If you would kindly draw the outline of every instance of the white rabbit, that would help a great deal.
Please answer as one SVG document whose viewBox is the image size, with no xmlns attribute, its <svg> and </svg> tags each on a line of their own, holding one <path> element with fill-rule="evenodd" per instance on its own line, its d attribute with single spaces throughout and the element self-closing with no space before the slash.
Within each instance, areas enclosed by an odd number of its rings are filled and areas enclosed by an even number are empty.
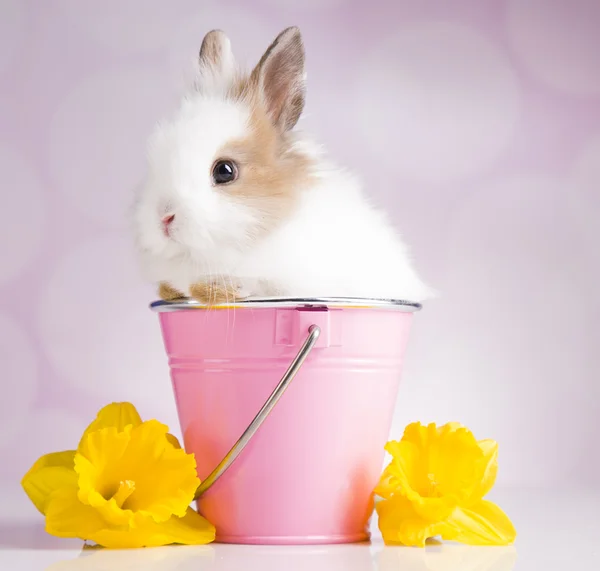
<svg viewBox="0 0 600 571">
<path fill-rule="evenodd" d="M 215 304 L 251 296 L 324 297 L 356 297 L 400 299 L 419 302 L 434 294 L 413 269 L 406 248 L 385 215 L 370 204 L 355 177 L 324 159 L 318 147 L 293 130 L 303 110 L 305 94 L 304 50 L 299 30 L 293 26 L 281 32 L 249 75 L 237 68 L 228 38 L 218 29 L 207 34 L 201 45 L 197 79 L 171 120 L 158 125 L 149 143 L 147 177 L 135 204 L 134 219 L 137 245 L 147 278 L 157 283 L 163 300 L 189 296 L 201 302 Z"/>
</svg>

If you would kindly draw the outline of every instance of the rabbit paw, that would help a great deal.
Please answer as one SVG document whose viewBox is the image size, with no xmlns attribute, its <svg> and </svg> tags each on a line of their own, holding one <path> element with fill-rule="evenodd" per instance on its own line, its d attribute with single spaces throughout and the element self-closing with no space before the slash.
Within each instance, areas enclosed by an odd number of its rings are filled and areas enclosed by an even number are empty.
<svg viewBox="0 0 600 571">
<path fill-rule="evenodd" d="M 161 299 L 165 301 L 171 301 L 184 298 L 186 296 L 165 282 L 161 282 L 159 285 L 158 294 Z"/>
<path fill-rule="evenodd" d="M 230 303 L 245 297 L 241 284 L 221 282 L 200 282 L 190 286 L 190 293 L 192 298 L 201 303 L 208 305 L 216 305 L 224 303 Z"/>
</svg>

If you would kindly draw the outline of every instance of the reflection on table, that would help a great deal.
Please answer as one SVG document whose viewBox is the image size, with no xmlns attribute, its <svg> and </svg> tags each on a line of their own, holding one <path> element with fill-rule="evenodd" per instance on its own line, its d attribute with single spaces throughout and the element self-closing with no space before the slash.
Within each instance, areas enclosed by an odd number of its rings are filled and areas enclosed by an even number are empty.
<svg viewBox="0 0 600 571">
<path fill-rule="evenodd" d="M 214 544 L 209 546 L 173 546 L 161 548 L 126 550 L 108 550 L 96 548 L 85 548 L 72 559 L 63 560 L 46 567 L 46 571 L 125 571 L 143 569 L 147 571 L 228 571 L 240 569 L 246 571 L 301 571 L 496 571 L 512 571 L 516 561 L 516 549 L 512 547 L 477 547 L 432 543 L 424 549 L 400 547 L 384 547 L 379 541 L 368 544 L 321 546 L 253 546 Z"/>
</svg>

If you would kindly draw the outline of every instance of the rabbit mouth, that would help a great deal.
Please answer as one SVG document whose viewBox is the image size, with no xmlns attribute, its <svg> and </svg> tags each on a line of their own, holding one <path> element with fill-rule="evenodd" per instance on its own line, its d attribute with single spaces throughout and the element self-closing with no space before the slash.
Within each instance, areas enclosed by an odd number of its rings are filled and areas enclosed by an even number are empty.
<svg viewBox="0 0 600 571">
<path fill-rule="evenodd" d="M 184 246 L 181 234 L 181 229 L 174 220 L 175 216 L 169 215 L 162 218 L 158 229 L 163 243 L 175 245 Z"/>
<path fill-rule="evenodd" d="M 173 229 L 172 225 L 175 220 L 175 214 L 166 214 L 161 220 L 161 226 L 162 232 L 165 237 L 170 238 L 172 234 Z"/>
</svg>

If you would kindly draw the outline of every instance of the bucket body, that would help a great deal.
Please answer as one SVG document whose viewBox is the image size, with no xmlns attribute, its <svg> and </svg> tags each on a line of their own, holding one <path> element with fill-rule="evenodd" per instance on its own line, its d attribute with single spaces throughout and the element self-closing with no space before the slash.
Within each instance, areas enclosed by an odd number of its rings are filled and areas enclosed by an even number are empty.
<svg viewBox="0 0 600 571">
<path fill-rule="evenodd" d="M 204 480 L 238 440 L 281 379 L 313 324 L 318 326 L 322 333 L 285 393 L 236 460 L 198 500 L 198 510 L 217 528 L 217 541 L 229 543 L 270 544 L 304 544 L 356 542 L 369 539 L 368 527 L 374 505 L 373 490 L 380 476 L 398 389 L 403 359 L 413 315 L 397 308 L 299 305 L 274 305 L 215 309 L 179 308 L 159 313 L 185 449 L 195 454 L 199 479 Z"/>
</svg>

